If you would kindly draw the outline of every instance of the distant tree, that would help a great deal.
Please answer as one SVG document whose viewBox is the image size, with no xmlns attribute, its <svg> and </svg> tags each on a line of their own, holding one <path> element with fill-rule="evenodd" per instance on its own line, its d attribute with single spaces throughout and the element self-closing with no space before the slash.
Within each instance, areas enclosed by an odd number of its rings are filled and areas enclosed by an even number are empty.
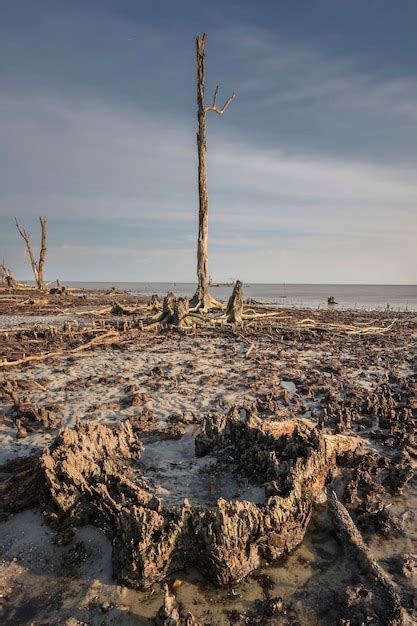
<svg viewBox="0 0 417 626">
<path fill-rule="evenodd" d="M 198 151 L 198 179 L 199 201 L 199 228 L 197 258 L 197 265 L 198 285 L 197 290 L 190 303 L 193 308 L 204 310 L 221 306 L 210 294 L 208 288 L 208 198 L 206 168 L 206 115 L 210 110 L 221 116 L 235 97 L 235 93 L 226 100 L 222 108 L 217 108 L 218 85 L 215 89 L 211 105 L 205 105 L 205 43 L 207 35 L 205 33 L 196 38 L 197 64 L 197 87 L 198 121 L 197 143 Z"/>
<path fill-rule="evenodd" d="M 32 246 L 30 240 L 30 236 L 24 228 L 21 228 L 16 218 L 15 219 L 17 230 L 25 242 L 33 273 L 38 289 L 45 289 L 44 272 L 44 268 L 46 256 L 46 218 L 41 216 L 39 219 L 41 227 L 41 240 L 39 256 L 39 260 L 36 261 Z"/>
</svg>

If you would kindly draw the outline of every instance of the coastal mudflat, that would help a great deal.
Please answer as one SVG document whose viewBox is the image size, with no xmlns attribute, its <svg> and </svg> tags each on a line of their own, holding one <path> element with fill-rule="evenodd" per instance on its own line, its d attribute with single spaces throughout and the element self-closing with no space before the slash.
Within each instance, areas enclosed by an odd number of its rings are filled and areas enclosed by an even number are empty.
<svg viewBox="0 0 417 626">
<path fill-rule="evenodd" d="M 127 294 L 86 292 L 55 296 L 40 296 L 35 292 L 0 298 L 0 445 L 2 517 L 0 524 L 1 620 L 9 624 L 150 624 L 165 619 L 161 606 L 167 593 L 176 595 L 178 623 L 222 624 L 310 624 L 363 623 L 406 623 L 416 619 L 416 565 L 415 402 L 414 366 L 416 314 L 279 308 L 277 315 L 234 324 L 203 323 L 185 329 L 142 322 L 157 315 L 159 303 Z M 237 563 L 219 565 L 220 553 L 214 558 L 213 539 L 201 545 L 206 521 L 221 501 L 246 524 L 242 509 L 265 512 L 257 532 L 242 530 L 235 543 L 238 555 L 243 537 L 247 543 Z M 389 583 L 388 588 L 341 540 L 326 500 L 333 491 L 348 511 L 359 533 Z M 292 489 L 295 539 L 287 542 L 280 557 L 264 519 L 270 503 L 286 498 Z M 312 489 L 311 503 L 293 487 L 313 455 L 339 440 L 349 443 L 327 458 L 328 468 L 317 484 L 305 473 L 305 486 Z M 184 500 L 188 502 L 187 524 L 197 524 L 198 559 L 182 525 L 182 555 L 153 557 L 153 552 L 178 528 Z M 131 511 L 144 507 L 140 520 L 163 520 L 158 532 L 141 553 L 144 537 L 133 534 Z M 276 443 L 268 438 L 292 421 L 297 430 Z M 94 475 L 87 466 L 91 458 L 100 471 Z M 271 457 L 279 464 L 273 477 Z M 72 464 L 65 452 L 74 449 Z"/>
</svg>

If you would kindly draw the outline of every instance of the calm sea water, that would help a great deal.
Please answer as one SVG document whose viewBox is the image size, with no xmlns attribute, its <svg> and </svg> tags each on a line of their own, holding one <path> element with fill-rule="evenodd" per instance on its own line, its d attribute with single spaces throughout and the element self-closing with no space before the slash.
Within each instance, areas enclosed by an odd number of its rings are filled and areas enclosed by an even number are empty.
<svg viewBox="0 0 417 626">
<path fill-rule="evenodd" d="M 313 307 L 327 307 L 327 298 L 332 295 L 338 303 L 338 308 L 375 309 L 381 310 L 386 308 L 388 304 L 391 309 L 400 310 L 417 311 L 417 285 L 360 285 L 258 284 L 244 284 L 244 298 L 250 297 L 261 302 L 278 304 L 284 306 Z M 72 286 L 96 289 L 108 289 L 113 287 L 117 289 L 145 295 L 165 295 L 169 290 L 178 295 L 192 296 L 196 288 L 195 283 L 164 283 L 142 282 L 138 283 L 126 282 L 74 282 L 67 285 Z M 210 289 L 213 296 L 220 300 L 224 301 L 228 299 L 232 291 L 232 286 L 218 286 Z"/>
</svg>

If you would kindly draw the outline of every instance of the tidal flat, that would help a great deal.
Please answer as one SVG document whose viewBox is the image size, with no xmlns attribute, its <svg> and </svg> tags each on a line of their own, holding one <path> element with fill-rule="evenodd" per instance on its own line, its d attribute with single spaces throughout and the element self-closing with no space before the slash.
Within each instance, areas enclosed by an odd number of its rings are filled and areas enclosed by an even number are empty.
<svg viewBox="0 0 417 626">
<path fill-rule="evenodd" d="M 417 510 L 415 419 L 416 402 L 415 367 L 416 312 L 289 308 L 245 302 L 248 318 L 233 324 L 213 315 L 186 325 L 161 322 L 162 300 L 121 292 L 75 290 L 59 296 L 34 292 L 0 293 L 0 612 L 4 624 L 296 624 L 410 624 L 416 620 Z M 341 507 L 336 514 L 328 502 L 334 495 Z M 350 517 L 341 530 L 343 510 Z"/>
</svg>

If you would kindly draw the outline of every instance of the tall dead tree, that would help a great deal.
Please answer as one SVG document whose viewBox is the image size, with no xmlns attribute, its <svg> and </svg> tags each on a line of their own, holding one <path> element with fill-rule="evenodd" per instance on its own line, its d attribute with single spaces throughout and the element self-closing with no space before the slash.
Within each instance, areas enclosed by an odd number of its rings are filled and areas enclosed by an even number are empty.
<svg viewBox="0 0 417 626">
<path fill-rule="evenodd" d="M 222 108 L 217 107 L 217 98 L 220 87 L 216 86 L 211 105 L 205 105 L 205 43 L 207 35 L 205 33 L 196 38 L 197 66 L 197 87 L 198 121 L 197 143 L 198 151 L 198 178 L 199 200 L 199 228 L 197 258 L 197 265 L 198 285 L 197 290 L 190 302 L 191 307 L 201 310 L 207 310 L 221 306 L 210 294 L 208 288 L 208 198 L 206 168 L 206 115 L 210 110 L 221 116 L 235 97 L 235 93 L 226 100 Z"/>
<path fill-rule="evenodd" d="M 24 228 L 21 228 L 16 218 L 15 219 L 17 230 L 25 242 L 32 269 L 36 284 L 38 289 L 44 289 L 45 285 L 44 276 L 44 268 L 46 256 L 46 218 L 41 216 L 39 219 L 41 227 L 41 242 L 38 262 L 36 261 L 30 240 L 30 236 Z"/>
</svg>

